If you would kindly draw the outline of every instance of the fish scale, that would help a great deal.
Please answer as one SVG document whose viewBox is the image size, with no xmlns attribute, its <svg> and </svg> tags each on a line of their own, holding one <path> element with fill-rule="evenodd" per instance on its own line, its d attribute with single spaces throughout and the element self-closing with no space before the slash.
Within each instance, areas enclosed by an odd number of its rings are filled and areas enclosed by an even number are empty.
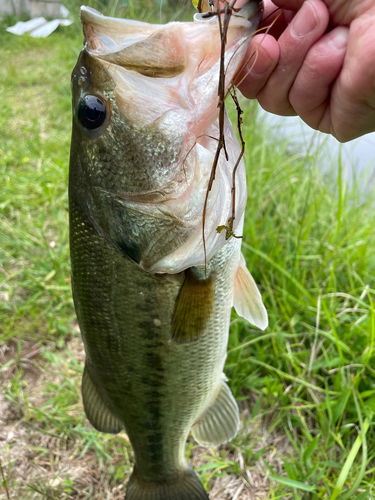
<svg viewBox="0 0 375 500">
<path fill-rule="evenodd" d="M 156 480 L 172 470 L 185 467 L 184 448 L 186 437 L 200 410 L 207 406 L 220 378 L 225 360 L 228 328 L 234 277 L 237 269 L 236 260 L 231 257 L 240 251 L 239 240 L 234 240 L 220 251 L 211 263 L 216 275 L 215 302 L 212 320 L 203 338 L 193 344 L 174 344 L 171 340 L 172 317 L 181 281 L 179 276 L 159 276 L 146 273 L 116 250 L 104 239 L 100 237 L 74 202 L 74 187 L 70 187 L 71 251 L 73 286 L 76 309 L 88 360 L 88 369 L 98 391 L 107 405 L 124 423 L 135 452 L 137 464 L 147 478 Z M 139 308 L 148 318 L 138 316 Z M 228 260 L 234 264 L 228 269 Z"/>
</svg>

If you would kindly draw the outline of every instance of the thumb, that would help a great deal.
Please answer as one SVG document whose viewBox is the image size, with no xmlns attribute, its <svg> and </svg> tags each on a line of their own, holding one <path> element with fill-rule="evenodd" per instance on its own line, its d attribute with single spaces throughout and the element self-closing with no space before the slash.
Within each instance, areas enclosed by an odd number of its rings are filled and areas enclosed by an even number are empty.
<svg viewBox="0 0 375 500">
<path fill-rule="evenodd" d="M 261 89 L 263 88 L 276 65 L 279 59 L 280 51 L 279 45 L 275 39 L 269 35 L 259 34 L 252 39 L 249 45 L 244 61 L 244 65 L 235 78 L 235 84 L 244 96 L 250 99 L 255 98 Z"/>
</svg>

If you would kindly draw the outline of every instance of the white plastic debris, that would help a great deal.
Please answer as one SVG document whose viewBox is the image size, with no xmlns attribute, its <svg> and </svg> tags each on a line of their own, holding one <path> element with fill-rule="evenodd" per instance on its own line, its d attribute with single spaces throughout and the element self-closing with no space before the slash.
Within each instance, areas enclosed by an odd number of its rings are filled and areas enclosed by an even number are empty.
<svg viewBox="0 0 375 500">
<path fill-rule="evenodd" d="M 37 38 L 42 37 L 47 37 L 56 30 L 58 26 L 67 26 L 72 25 L 73 21 L 66 19 L 69 14 L 68 9 L 62 5 L 60 7 L 60 14 L 65 19 L 56 19 L 48 22 L 44 17 L 35 18 L 30 20 L 26 22 L 18 22 L 13 26 L 6 28 L 6 31 L 16 35 L 22 35 L 28 33 L 33 37 Z"/>
<path fill-rule="evenodd" d="M 62 26 L 67 26 L 71 25 L 73 21 L 72 21 L 65 19 L 57 19 L 49 22 L 37 28 L 30 33 L 31 36 L 36 38 L 49 36 L 52 32 L 56 30 L 59 25 Z"/>
<path fill-rule="evenodd" d="M 66 6 L 60 5 L 60 14 L 62 18 L 67 18 L 69 14 L 69 10 L 65 7 Z"/>
<path fill-rule="evenodd" d="M 21 35 L 25 33 L 33 31 L 35 29 L 39 28 L 39 27 L 47 22 L 44 17 L 40 17 L 38 18 L 32 19 L 26 22 L 18 22 L 13 26 L 6 28 L 6 31 L 17 35 Z"/>
</svg>

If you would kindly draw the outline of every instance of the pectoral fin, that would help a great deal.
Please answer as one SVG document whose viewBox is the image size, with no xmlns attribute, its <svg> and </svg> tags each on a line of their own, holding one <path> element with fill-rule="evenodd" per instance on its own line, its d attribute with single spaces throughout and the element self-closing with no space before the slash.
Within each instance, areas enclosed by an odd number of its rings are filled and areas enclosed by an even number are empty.
<svg viewBox="0 0 375 500">
<path fill-rule="evenodd" d="M 82 380 L 82 393 L 84 409 L 87 417 L 93 427 L 102 432 L 116 434 L 124 429 L 124 425 L 107 407 L 98 393 L 91 379 L 86 366 L 85 368 Z"/>
<path fill-rule="evenodd" d="M 214 280 L 213 275 L 206 279 L 201 279 L 195 275 L 192 269 L 188 269 L 185 273 L 185 278 L 176 302 L 173 320 L 173 341 L 180 343 L 186 343 L 196 340 L 201 337 L 205 330 L 207 322 L 212 313 L 214 300 Z"/>
<path fill-rule="evenodd" d="M 216 446 L 227 442 L 236 436 L 239 424 L 239 412 L 237 404 L 227 384 L 222 380 L 210 404 L 197 421 L 192 427 L 191 431 L 194 438 L 197 442 L 205 446 Z"/>
<path fill-rule="evenodd" d="M 243 317 L 252 324 L 263 330 L 268 327 L 268 317 L 267 312 L 262 301 L 261 295 L 254 280 L 248 270 L 243 255 L 241 254 L 239 265 L 235 280 L 233 305 L 238 315 Z"/>
</svg>

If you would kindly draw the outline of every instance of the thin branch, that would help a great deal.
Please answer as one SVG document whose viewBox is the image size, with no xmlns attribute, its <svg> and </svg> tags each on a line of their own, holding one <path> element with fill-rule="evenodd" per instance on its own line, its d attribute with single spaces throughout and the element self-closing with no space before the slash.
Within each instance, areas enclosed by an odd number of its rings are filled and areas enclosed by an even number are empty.
<svg viewBox="0 0 375 500">
<path fill-rule="evenodd" d="M 242 238 L 242 236 L 236 236 L 233 231 L 233 226 L 235 218 L 236 189 L 236 182 L 235 178 L 238 167 L 244 155 L 245 151 L 245 143 L 242 132 L 242 124 L 243 122 L 242 117 L 243 111 L 240 106 L 238 100 L 235 88 L 233 88 L 231 95 L 236 107 L 237 115 L 237 126 L 239 134 L 241 145 L 241 151 L 232 172 L 232 187 L 231 191 L 232 197 L 232 211 L 231 216 L 228 220 L 226 230 L 226 241 L 232 236 L 238 238 Z"/>
<path fill-rule="evenodd" d="M 219 138 L 207 189 L 205 199 L 203 210 L 202 231 L 204 253 L 205 265 L 205 270 L 207 265 L 207 256 L 205 234 L 206 211 L 207 207 L 209 192 L 211 191 L 221 151 L 223 148 L 228 161 L 228 156 L 225 145 L 224 130 L 225 106 L 225 48 L 227 40 L 227 33 L 232 12 L 232 9 L 237 0 L 233 0 L 230 4 L 226 4 L 224 8 L 224 20 L 222 24 L 220 4 L 218 2 L 218 8 L 215 14 L 218 17 L 220 37 L 221 39 L 220 70 L 218 93 L 219 100 L 218 104 L 219 110 Z M 206 14 L 214 14 L 213 12 L 207 12 Z"/>
<path fill-rule="evenodd" d="M 227 34 L 230 21 L 232 14 L 237 11 L 234 7 L 236 0 L 233 0 L 229 3 L 225 1 L 224 12 L 224 17 L 222 21 L 222 13 L 219 2 L 216 11 L 209 11 L 201 15 L 206 18 L 217 16 L 218 20 L 221 43 L 220 63 L 218 91 L 219 123 L 219 135 L 218 142 L 208 184 L 203 208 L 202 229 L 205 269 L 207 266 L 207 254 L 205 232 L 206 213 L 208 201 L 208 197 L 215 179 L 216 172 L 222 148 L 224 151 L 227 162 L 229 157 L 227 152 L 224 133 L 225 107 L 225 101 L 230 93 L 236 105 L 237 113 L 237 122 L 241 144 L 241 152 L 234 167 L 232 174 L 232 187 L 231 191 L 232 199 L 232 207 L 231 216 L 228 220 L 226 225 L 217 227 L 217 232 L 221 233 L 225 228 L 226 232 L 226 239 L 233 237 L 242 238 L 237 236 L 233 232 L 233 228 L 235 217 L 235 208 L 236 192 L 235 175 L 245 151 L 245 144 L 242 133 L 242 111 L 239 105 L 233 81 L 230 84 L 226 93 L 225 90 L 225 78 L 226 74 L 225 63 L 225 51 L 227 40 Z M 262 40 L 250 57 L 249 57 L 244 66 L 255 56 L 254 63 L 238 85 L 243 81 L 252 69 L 257 59 L 258 50 Z M 252 37 L 259 31 L 266 30 L 263 39 L 278 18 L 279 16 L 267 27 L 262 28 L 249 36 Z M 227 65 L 227 69 L 233 57 L 242 44 L 248 40 L 248 36 L 239 46 L 231 57 Z"/>
</svg>

